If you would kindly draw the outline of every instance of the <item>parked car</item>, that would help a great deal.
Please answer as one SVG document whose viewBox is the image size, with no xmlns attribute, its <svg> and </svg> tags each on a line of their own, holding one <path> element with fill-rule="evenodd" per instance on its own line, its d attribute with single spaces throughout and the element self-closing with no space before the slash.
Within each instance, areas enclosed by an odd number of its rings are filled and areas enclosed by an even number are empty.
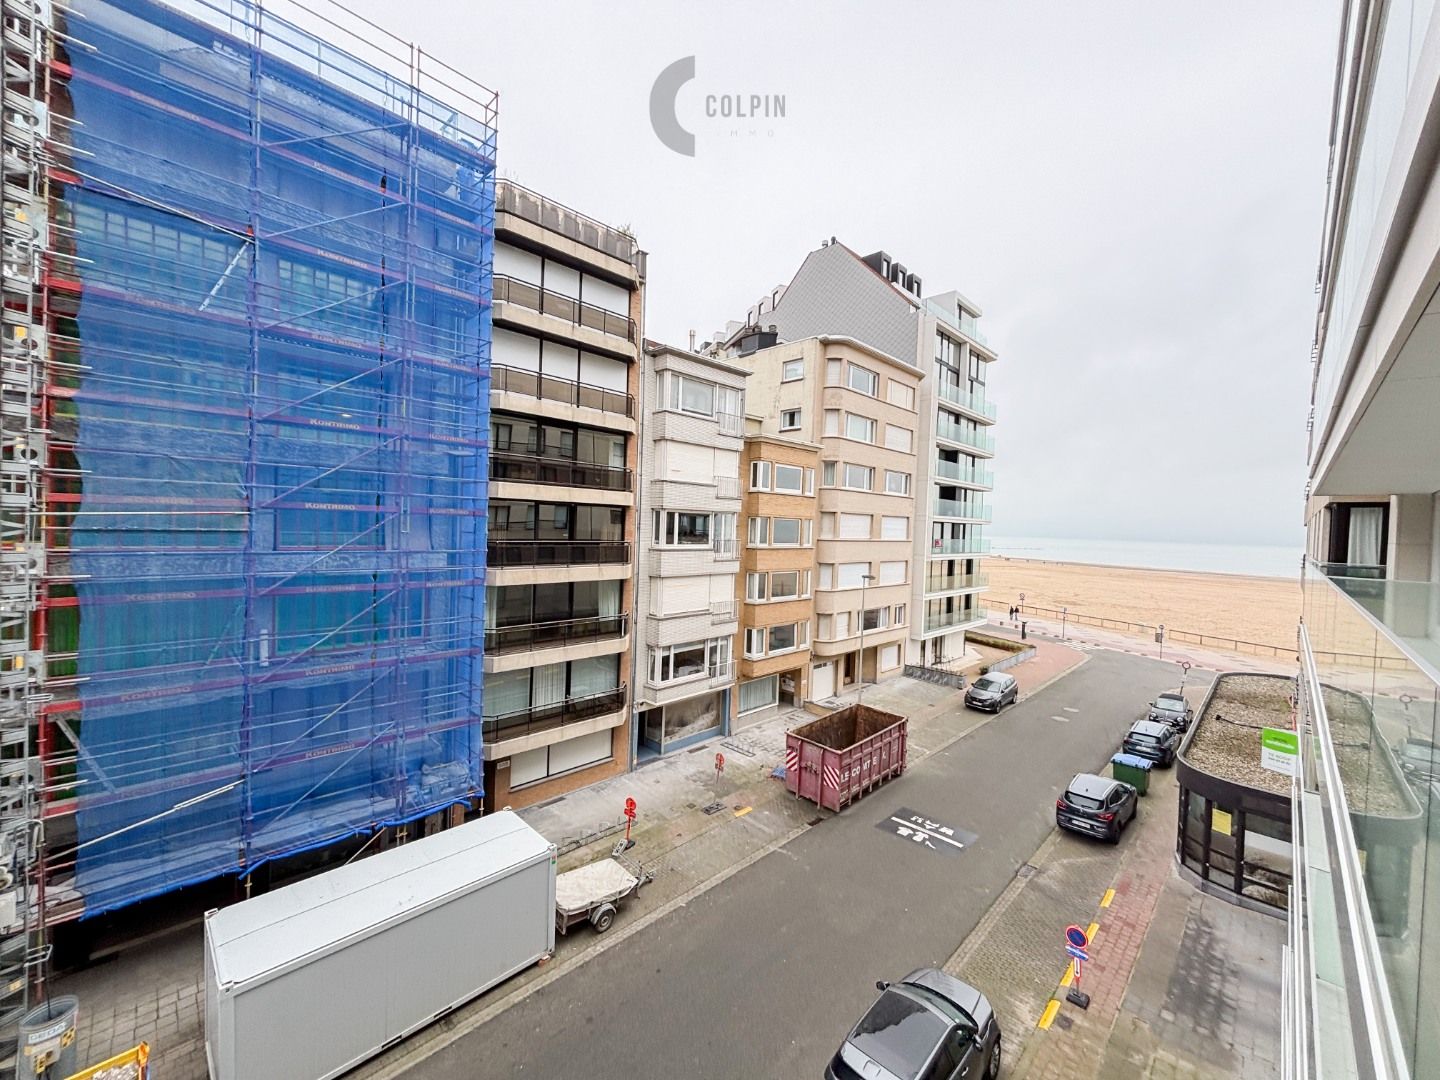
<svg viewBox="0 0 1440 1080">
<path fill-rule="evenodd" d="M 1154 761 L 1161 767 L 1168 767 L 1173 764 L 1182 737 L 1181 733 L 1169 724 L 1149 721 L 1137 721 L 1123 739 L 1122 748 L 1124 752 Z"/>
<path fill-rule="evenodd" d="M 898 982 L 876 982 L 881 994 L 851 1032 L 826 1068 L 825 1080 L 950 1080 L 962 1077 L 991 1080 L 999 1076 L 1002 1056 L 1000 1027 L 988 1000 L 977 989 L 936 969 L 918 969 Z"/>
<path fill-rule="evenodd" d="M 1111 778 L 1082 773 L 1075 776 L 1056 804 L 1056 823 L 1060 828 L 1106 839 L 1112 843 L 1117 843 L 1123 830 L 1138 814 L 1138 793 L 1133 786 Z"/>
<path fill-rule="evenodd" d="M 1018 682 L 1014 677 L 1004 673 L 989 673 L 979 677 L 966 691 L 965 704 L 972 708 L 997 712 L 1007 704 L 1012 704 L 1018 699 Z"/>
<path fill-rule="evenodd" d="M 1440 747 L 1429 740 L 1409 736 L 1397 746 L 1398 760 L 1403 773 L 1412 784 L 1423 789 L 1431 783 L 1440 780 Z"/>
<path fill-rule="evenodd" d="M 1154 701 L 1150 702 L 1147 717 L 1149 721 L 1166 723 L 1183 733 L 1187 731 L 1193 719 L 1193 711 L 1182 694 L 1178 692 L 1167 692 L 1158 695 Z"/>
</svg>

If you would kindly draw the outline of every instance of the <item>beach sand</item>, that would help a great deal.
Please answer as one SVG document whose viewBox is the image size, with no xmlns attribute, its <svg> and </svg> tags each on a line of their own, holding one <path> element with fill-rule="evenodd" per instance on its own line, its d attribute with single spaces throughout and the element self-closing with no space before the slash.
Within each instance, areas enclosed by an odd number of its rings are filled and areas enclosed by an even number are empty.
<svg viewBox="0 0 1440 1080">
<path fill-rule="evenodd" d="M 993 614 L 998 606 L 1002 612 L 1024 592 L 1026 605 L 1054 609 L 1067 607 L 1071 613 L 1151 625 L 1163 624 L 1169 629 L 1293 649 L 1302 602 L 1298 580 L 989 557 L 985 557 L 979 571 L 989 576 L 989 591 L 984 596 Z"/>
</svg>

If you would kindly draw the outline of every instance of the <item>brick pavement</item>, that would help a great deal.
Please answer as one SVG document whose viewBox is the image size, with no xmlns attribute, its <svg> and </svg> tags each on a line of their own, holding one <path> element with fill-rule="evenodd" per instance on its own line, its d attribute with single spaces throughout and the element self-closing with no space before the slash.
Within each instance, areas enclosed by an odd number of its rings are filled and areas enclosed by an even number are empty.
<svg viewBox="0 0 1440 1080">
<path fill-rule="evenodd" d="M 513 978 L 351 1074 L 354 1080 L 371 1080 L 394 1073 L 396 1059 L 475 1020 L 510 996 L 625 939 L 627 930 L 661 914 L 807 827 L 818 811 L 791 796 L 768 774 L 783 758 L 783 731 L 809 715 L 783 714 L 692 753 L 680 753 L 520 813 L 546 837 L 569 849 L 559 862 L 562 870 L 607 855 L 624 824 L 619 811 L 627 794 L 636 797 L 642 811 L 631 856 L 657 872 L 604 939 L 585 931 L 559 939 L 553 960 Z M 81 1002 L 77 1034 L 79 1061 L 91 1064 L 148 1040 L 152 1047 L 152 1075 L 170 1080 L 198 1080 L 206 1075 L 202 1033 L 202 927 L 196 922 L 92 967 L 55 979 L 52 992 L 77 994 Z M 910 716 L 910 759 L 912 766 L 992 718 L 963 708 L 961 691 L 909 679 L 898 679 L 864 689 L 865 702 Z M 1085 656 L 1056 644 L 1040 643 L 1036 658 L 1012 669 L 1026 697 L 1085 661 Z M 717 785 L 712 766 L 716 749 L 726 753 L 726 772 Z M 703 808 L 718 801 L 723 809 L 707 816 Z"/>
</svg>

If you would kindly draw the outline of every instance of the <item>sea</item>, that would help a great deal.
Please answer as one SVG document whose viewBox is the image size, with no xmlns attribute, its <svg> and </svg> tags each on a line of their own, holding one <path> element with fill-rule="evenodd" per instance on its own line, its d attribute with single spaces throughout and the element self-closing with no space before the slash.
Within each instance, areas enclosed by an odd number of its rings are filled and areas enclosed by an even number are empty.
<svg viewBox="0 0 1440 1080">
<path fill-rule="evenodd" d="M 1035 537 L 992 537 L 992 554 L 1017 558 L 1144 568 L 1233 574 L 1294 579 L 1298 577 L 1302 550 L 1300 546 L 1244 545 L 1200 543 Z"/>
</svg>

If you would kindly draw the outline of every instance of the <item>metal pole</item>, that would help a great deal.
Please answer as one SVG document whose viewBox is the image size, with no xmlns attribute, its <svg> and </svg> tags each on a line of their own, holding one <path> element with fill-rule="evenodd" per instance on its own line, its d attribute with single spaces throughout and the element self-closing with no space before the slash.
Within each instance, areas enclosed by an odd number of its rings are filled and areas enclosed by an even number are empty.
<svg viewBox="0 0 1440 1080">
<path fill-rule="evenodd" d="M 870 575 L 862 575 L 861 610 L 859 614 L 860 625 L 859 629 L 858 676 L 857 705 L 863 701 L 864 678 L 863 655 L 864 648 L 865 620 L 865 595 Z"/>
</svg>

